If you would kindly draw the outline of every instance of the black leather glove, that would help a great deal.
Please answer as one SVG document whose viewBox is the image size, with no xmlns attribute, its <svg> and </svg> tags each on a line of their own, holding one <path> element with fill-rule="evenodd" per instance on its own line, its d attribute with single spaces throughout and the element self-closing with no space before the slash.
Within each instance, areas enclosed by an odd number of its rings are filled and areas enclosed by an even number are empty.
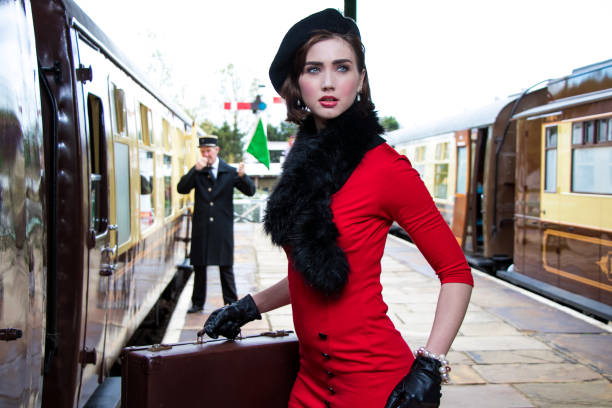
<svg viewBox="0 0 612 408">
<path fill-rule="evenodd" d="M 261 319 L 261 316 L 251 295 L 248 295 L 237 301 L 214 311 L 205 322 L 203 330 L 198 332 L 198 336 L 202 336 L 205 333 L 212 338 L 216 339 L 220 335 L 227 337 L 229 339 L 235 339 L 240 332 L 240 327 L 249 322 L 256 319 Z"/>
<path fill-rule="evenodd" d="M 388 398 L 385 408 L 430 408 L 439 407 L 441 395 L 441 375 L 439 371 L 441 364 L 439 361 L 430 357 L 418 356 L 415 360 L 409 372 L 396 386 Z"/>
</svg>

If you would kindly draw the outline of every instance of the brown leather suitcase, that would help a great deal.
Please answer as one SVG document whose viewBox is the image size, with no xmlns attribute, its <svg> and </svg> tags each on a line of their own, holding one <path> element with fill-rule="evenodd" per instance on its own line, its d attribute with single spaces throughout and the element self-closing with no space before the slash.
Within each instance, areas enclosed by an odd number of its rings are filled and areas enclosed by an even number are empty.
<svg viewBox="0 0 612 408">
<path fill-rule="evenodd" d="M 122 353 L 121 408 L 165 407 L 246 408 L 286 408 L 292 386 L 296 377 L 299 363 L 297 337 L 289 331 L 278 331 L 232 340 L 223 339 L 172 344 L 125 348 Z"/>
</svg>

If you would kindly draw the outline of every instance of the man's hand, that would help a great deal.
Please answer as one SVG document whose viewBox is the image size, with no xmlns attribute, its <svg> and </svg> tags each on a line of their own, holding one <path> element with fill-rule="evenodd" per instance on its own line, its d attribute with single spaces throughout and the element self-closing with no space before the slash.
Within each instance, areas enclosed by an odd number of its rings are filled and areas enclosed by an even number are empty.
<svg viewBox="0 0 612 408">
<path fill-rule="evenodd" d="M 206 159 L 203 157 L 201 157 L 196 161 L 195 166 L 196 170 L 200 171 L 201 170 L 205 167 L 206 167 L 208 163 Z"/>
<path fill-rule="evenodd" d="M 245 173 L 244 168 L 244 162 L 240 162 L 238 169 L 238 175 L 241 179 L 243 177 Z"/>
</svg>

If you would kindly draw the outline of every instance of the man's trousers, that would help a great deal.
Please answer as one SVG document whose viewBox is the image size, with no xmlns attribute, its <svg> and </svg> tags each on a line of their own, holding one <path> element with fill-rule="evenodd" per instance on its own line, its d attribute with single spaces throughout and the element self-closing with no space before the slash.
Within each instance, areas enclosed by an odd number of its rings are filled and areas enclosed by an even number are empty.
<svg viewBox="0 0 612 408">
<path fill-rule="evenodd" d="M 198 307 L 203 307 L 205 303 L 207 286 L 207 274 L 206 265 L 194 265 L 194 285 L 192 295 L 192 305 Z M 219 266 L 222 291 L 224 304 L 228 304 L 237 301 L 237 294 L 232 265 L 223 265 Z"/>
</svg>

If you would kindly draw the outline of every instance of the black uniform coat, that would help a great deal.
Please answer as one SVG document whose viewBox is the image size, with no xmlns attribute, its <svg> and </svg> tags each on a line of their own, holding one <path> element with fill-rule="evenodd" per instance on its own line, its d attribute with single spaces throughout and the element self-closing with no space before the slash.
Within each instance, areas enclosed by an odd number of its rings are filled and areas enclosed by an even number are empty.
<svg viewBox="0 0 612 408">
<path fill-rule="evenodd" d="M 255 186 L 252 180 L 245 174 L 242 178 L 238 176 L 237 170 L 219 158 L 217 178 L 214 182 L 209 177 L 208 170 L 204 169 L 199 171 L 192 167 L 189 172 L 182 177 L 177 186 L 178 193 L 187 194 L 195 187 L 195 205 L 193 217 L 190 260 L 192 265 L 233 265 L 233 188 L 235 187 L 247 196 L 253 196 L 255 192 Z"/>
</svg>

